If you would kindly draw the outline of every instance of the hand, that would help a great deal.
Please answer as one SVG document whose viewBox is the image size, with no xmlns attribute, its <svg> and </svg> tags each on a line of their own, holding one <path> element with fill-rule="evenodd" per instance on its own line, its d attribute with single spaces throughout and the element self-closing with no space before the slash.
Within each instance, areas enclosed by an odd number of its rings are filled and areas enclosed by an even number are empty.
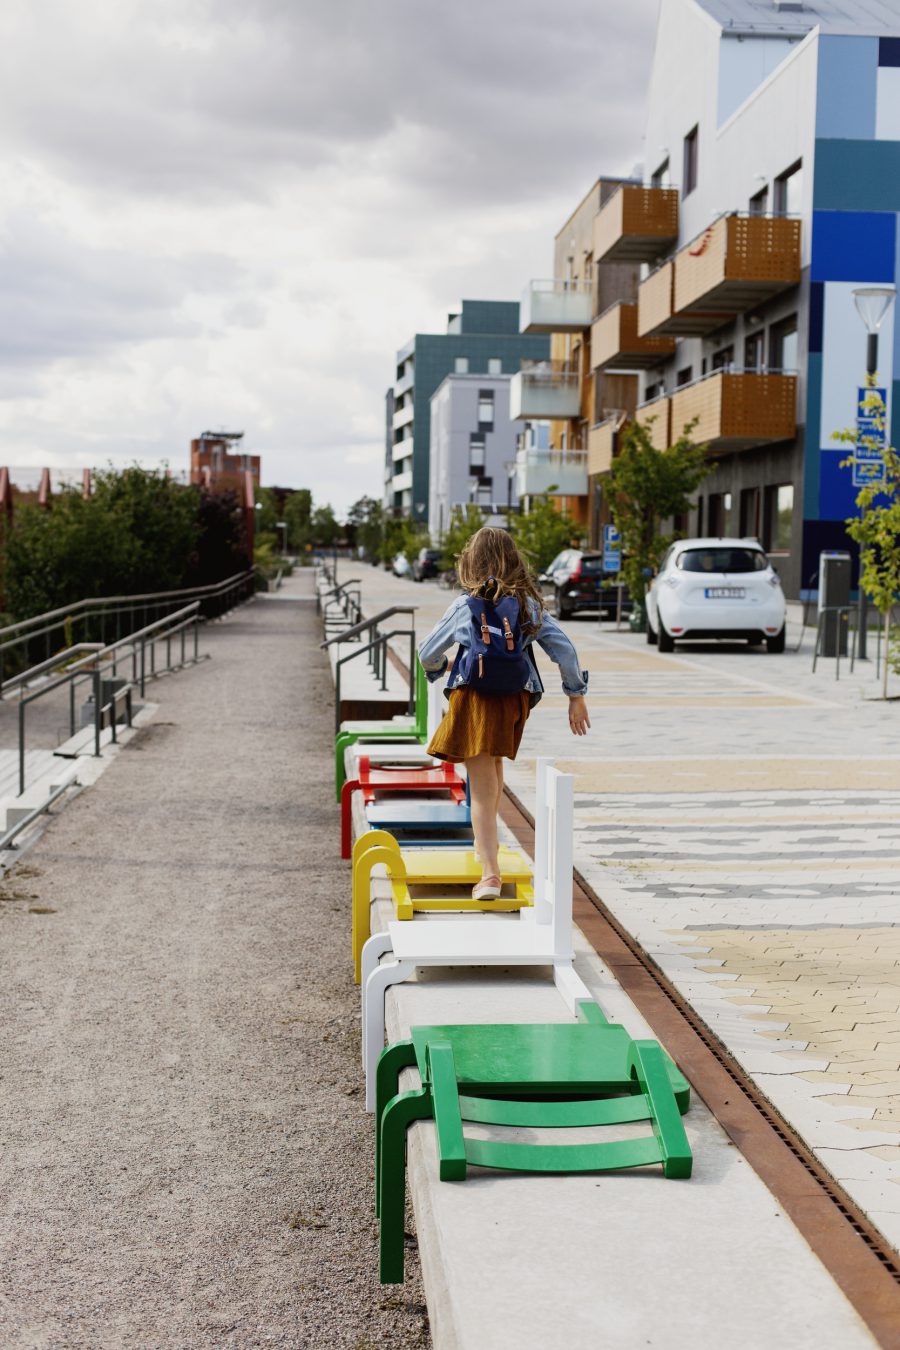
<svg viewBox="0 0 900 1350">
<path fill-rule="evenodd" d="M 569 723 L 572 733 L 577 736 L 585 735 L 591 724 L 588 713 L 586 701 L 582 695 L 569 697 Z"/>
</svg>

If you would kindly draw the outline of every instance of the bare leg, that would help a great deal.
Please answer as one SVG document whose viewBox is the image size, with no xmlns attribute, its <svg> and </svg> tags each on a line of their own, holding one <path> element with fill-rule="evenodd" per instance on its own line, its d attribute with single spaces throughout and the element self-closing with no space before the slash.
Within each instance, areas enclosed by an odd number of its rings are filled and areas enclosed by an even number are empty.
<svg viewBox="0 0 900 1350">
<path fill-rule="evenodd" d="M 498 795 L 498 760 L 487 754 L 482 754 L 466 761 L 471 793 L 471 811 L 476 851 L 482 862 L 483 877 L 499 876 L 497 815 Z"/>
</svg>

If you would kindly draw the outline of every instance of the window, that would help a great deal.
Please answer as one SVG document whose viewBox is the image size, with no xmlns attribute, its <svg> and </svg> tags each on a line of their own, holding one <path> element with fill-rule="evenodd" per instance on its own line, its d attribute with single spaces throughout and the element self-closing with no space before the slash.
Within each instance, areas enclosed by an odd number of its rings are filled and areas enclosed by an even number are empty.
<svg viewBox="0 0 900 1350">
<path fill-rule="evenodd" d="M 712 370 L 725 370 L 731 368 L 734 363 L 734 348 L 732 344 L 714 353 L 711 360 Z"/>
<path fill-rule="evenodd" d="M 767 550 L 774 552 L 790 552 L 791 546 L 794 489 L 792 484 L 782 484 L 766 488 L 765 517 L 765 533 L 764 544 Z"/>
<path fill-rule="evenodd" d="M 726 547 L 689 548 L 678 555 L 676 565 L 679 569 L 689 572 L 724 573 L 747 573 L 767 570 L 768 564 L 766 556 L 762 550 L 750 547 Z"/>
<path fill-rule="evenodd" d="M 692 379 L 692 367 L 689 366 L 679 371 L 676 376 L 676 385 L 679 387 L 690 383 Z"/>
<path fill-rule="evenodd" d="M 492 391 L 479 390 L 478 399 L 478 419 L 479 427 L 492 428 L 494 419 L 494 396 Z"/>
<path fill-rule="evenodd" d="M 651 180 L 651 185 L 655 188 L 662 188 L 670 186 L 670 166 L 668 156 L 659 166 L 652 175 Z"/>
<path fill-rule="evenodd" d="M 765 340 L 764 331 L 760 329 L 746 337 L 744 347 L 744 370 L 760 370 L 764 367 L 765 347 Z"/>
<path fill-rule="evenodd" d="M 463 356 L 461 357 L 456 357 L 454 364 L 454 372 L 458 374 L 464 374 L 469 372 L 469 359 Z"/>
<path fill-rule="evenodd" d="M 647 385 L 644 398 L 648 402 L 662 396 L 665 392 L 665 387 L 662 381 L 653 383 Z"/>
<path fill-rule="evenodd" d="M 485 464 L 485 442 L 483 437 L 471 434 L 469 448 L 469 474 L 482 476 Z"/>
<path fill-rule="evenodd" d="M 800 160 L 775 180 L 774 203 L 775 212 L 779 214 L 799 214 L 802 206 L 802 162 Z"/>
<path fill-rule="evenodd" d="M 758 538 L 760 533 L 760 493 L 758 488 L 751 488 L 740 491 L 740 536 L 746 538 Z"/>
<path fill-rule="evenodd" d="M 487 373 L 491 375 L 500 375 L 502 372 L 502 362 L 501 358 L 492 357 L 488 358 L 487 367 Z"/>
<path fill-rule="evenodd" d="M 699 129 L 696 125 L 684 139 L 684 149 L 682 187 L 682 194 L 685 198 L 697 187 L 698 174 Z"/>
<path fill-rule="evenodd" d="M 768 186 L 765 186 L 751 197 L 749 203 L 749 213 L 752 215 L 765 215 L 768 210 Z"/>
<path fill-rule="evenodd" d="M 773 369 L 785 371 L 798 369 L 798 339 L 797 316 L 793 315 L 772 326 L 770 333 L 770 358 Z"/>
<path fill-rule="evenodd" d="M 710 495 L 708 499 L 708 532 L 711 537 L 722 537 L 727 536 L 732 502 L 730 493 L 716 493 Z"/>
</svg>

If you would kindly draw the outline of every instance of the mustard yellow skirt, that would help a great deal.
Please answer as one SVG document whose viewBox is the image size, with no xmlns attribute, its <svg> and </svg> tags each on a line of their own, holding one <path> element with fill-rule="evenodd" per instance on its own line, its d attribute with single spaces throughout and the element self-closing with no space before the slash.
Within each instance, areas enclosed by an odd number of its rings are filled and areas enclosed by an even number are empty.
<svg viewBox="0 0 900 1350">
<path fill-rule="evenodd" d="M 458 763 L 482 754 L 515 759 L 530 709 L 530 697 L 526 691 L 491 695 L 482 694 L 469 687 L 460 687 L 449 694 L 449 707 L 427 748 L 428 754 L 445 761 Z"/>
</svg>

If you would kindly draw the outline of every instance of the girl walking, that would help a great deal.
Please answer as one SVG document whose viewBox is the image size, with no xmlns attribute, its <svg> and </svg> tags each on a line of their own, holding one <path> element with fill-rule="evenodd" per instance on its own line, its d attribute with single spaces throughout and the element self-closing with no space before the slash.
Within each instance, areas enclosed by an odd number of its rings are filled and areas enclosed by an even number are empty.
<svg viewBox="0 0 900 1350">
<path fill-rule="evenodd" d="M 560 668 L 563 690 L 569 697 L 569 725 L 574 735 L 585 735 L 590 725 L 585 698 L 588 680 L 569 637 L 544 609 L 541 596 L 511 537 L 503 529 L 484 527 L 469 539 L 458 559 L 457 573 L 465 594 L 456 599 L 430 634 L 418 646 L 420 661 L 430 681 L 438 680 L 448 668 L 445 652 L 456 643 L 459 648 L 446 686 L 450 706 L 428 746 L 428 753 L 440 759 L 467 765 L 476 853 L 482 861 L 482 878 L 472 891 L 474 899 L 497 899 L 501 891 L 497 816 L 503 788 L 503 758 L 515 759 L 529 711 L 544 692 L 530 649 L 535 641 Z"/>
</svg>

